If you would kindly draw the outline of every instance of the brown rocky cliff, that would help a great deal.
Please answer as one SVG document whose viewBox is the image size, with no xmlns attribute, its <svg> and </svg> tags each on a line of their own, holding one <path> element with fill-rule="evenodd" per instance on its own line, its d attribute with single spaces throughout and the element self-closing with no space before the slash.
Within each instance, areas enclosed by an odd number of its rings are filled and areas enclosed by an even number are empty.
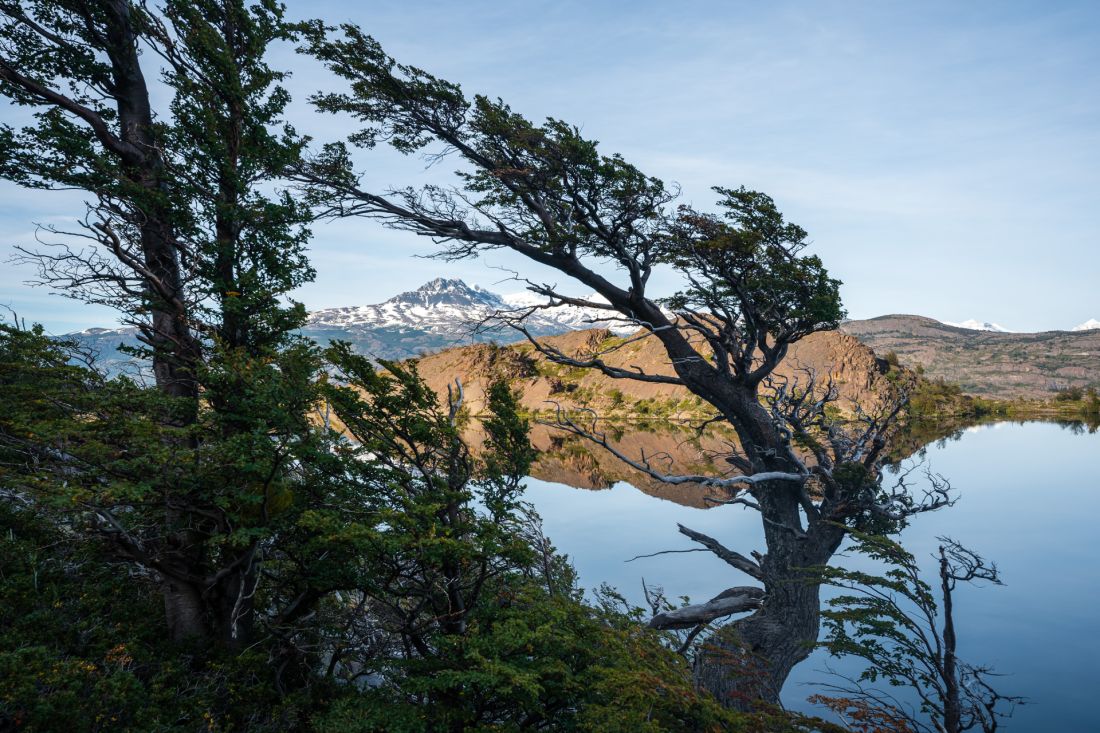
<svg viewBox="0 0 1100 733">
<path fill-rule="evenodd" d="M 528 343 L 503 346 L 480 344 L 452 348 L 419 358 L 418 369 L 425 381 L 439 394 L 445 397 L 448 385 L 459 379 L 464 387 L 467 405 L 472 414 L 481 414 L 485 404 L 485 390 L 493 380 L 504 378 L 520 393 L 522 406 L 532 411 L 553 409 L 555 403 L 569 409 L 588 406 L 604 416 L 672 418 L 706 414 L 706 405 L 681 386 L 610 378 L 592 369 L 573 368 L 550 363 Z M 833 331 L 813 334 L 794 344 L 775 374 L 805 385 L 807 368 L 818 374 L 821 381 L 827 374 L 836 385 L 840 396 L 835 406 L 845 413 L 853 413 L 856 403 L 870 411 L 894 396 L 899 377 L 909 378 L 909 372 L 890 372 L 888 366 L 853 336 Z M 636 339 L 617 337 L 604 329 L 591 329 L 548 338 L 544 340 L 569 356 L 582 357 L 607 351 L 601 358 L 611 366 L 654 374 L 674 373 L 662 346 L 653 338 Z"/>
</svg>

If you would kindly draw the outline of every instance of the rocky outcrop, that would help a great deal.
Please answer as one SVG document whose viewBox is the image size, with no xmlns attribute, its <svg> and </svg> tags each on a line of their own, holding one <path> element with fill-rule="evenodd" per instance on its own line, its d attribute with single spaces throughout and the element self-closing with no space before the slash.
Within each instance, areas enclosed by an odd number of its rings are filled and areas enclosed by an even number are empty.
<svg viewBox="0 0 1100 733">
<path fill-rule="evenodd" d="M 485 390 L 492 381 L 505 378 L 520 394 L 523 407 L 532 411 L 550 410 L 559 405 L 567 409 L 589 408 L 606 417 L 671 418 L 698 416 L 708 411 L 702 401 L 680 386 L 610 378 L 592 369 L 573 368 L 551 363 L 528 344 L 497 345 L 479 344 L 448 349 L 419 358 L 418 367 L 421 376 L 441 396 L 457 378 L 462 382 L 470 411 L 475 415 L 483 411 Z M 828 377 L 836 385 L 839 395 L 836 407 L 843 412 L 852 414 L 857 404 L 870 411 L 895 395 L 898 382 L 911 378 L 908 372 L 891 367 L 855 337 L 837 332 L 815 333 L 793 345 L 775 376 L 805 385 L 811 372 L 822 382 Z M 591 329 L 545 338 L 546 342 L 569 356 L 582 358 L 599 352 L 610 366 L 656 374 L 674 373 L 662 346 L 653 338 L 618 337 L 605 329 Z"/>
</svg>

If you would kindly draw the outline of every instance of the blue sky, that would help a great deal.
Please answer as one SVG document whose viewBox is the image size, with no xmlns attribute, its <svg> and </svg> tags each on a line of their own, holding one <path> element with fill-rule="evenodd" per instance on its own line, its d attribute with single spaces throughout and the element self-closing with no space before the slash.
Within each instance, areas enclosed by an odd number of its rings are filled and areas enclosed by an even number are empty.
<svg viewBox="0 0 1100 733">
<path fill-rule="evenodd" d="M 288 1 L 291 16 L 357 21 L 394 56 L 461 84 L 466 92 L 501 97 L 532 119 L 554 116 L 579 125 L 609 153 L 618 151 L 650 174 L 681 185 L 685 201 L 701 208 L 713 203 L 710 185 L 747 186 L 770 193 L 789 217 L 809 230 L 815 251 L 844 283 L 843 297 L 852 317 L 911 312 L 946 320 L 984 319 L 1021 331 L 1066 328 L 1100 315 L 1100 4 L 1093 2 L 497 2 L 341 3 Z M 448 264 L 416 257 L 431 252 L 430 243 L 359 221 L 316 225 L 311 250 L 319 278 L 297 295 L 311 308 L 378 302 L 439 275 L 456 276 L 502 292 L 518 289 L 495 266 L 546 277 L 520 260 L 501 255 Z M 33 272 L 6 263 L 0 275 L 0 301 L 57 332 L 110 323 L 113 315 L 22 285 Z M 79 198 L 69 193 L 28 192 L 0 182 L 0 258 L 15 244 L 33 242 L 34 223 L 64 222 L 79 212 Z M 346 120 L 315 115 L 304 97 L 334 83 L 324 70 L 284 49 L 276 61 L 293 70 L 293 123 L 323 142 L 351 132 Z M 385 188 L 445 179 L 453 162 L 425 172 L 423 160 L 375 150 L 359 160 L 371 186 Z M 0 119 L 16 121 L 16 112 L 0 107 Z M 656 284 L 670 290 L 676 284 L 667 277 Z"/>
</svg>

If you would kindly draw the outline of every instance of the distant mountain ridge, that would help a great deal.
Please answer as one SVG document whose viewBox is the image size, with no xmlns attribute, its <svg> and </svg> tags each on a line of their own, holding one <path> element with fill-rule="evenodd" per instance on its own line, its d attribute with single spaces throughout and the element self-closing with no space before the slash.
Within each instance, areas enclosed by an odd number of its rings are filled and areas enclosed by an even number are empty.
<svg viewBox="0 0 1100 733">
<path fill-rule="evenodd" d="M 1072 387 L 1100 387 L 1100 330 L 1092 329 L 1030 333 L 1013 333 L 971 329 L 948 325 L 922 316 L 896 314 L 863 320 L 845 321 L 840 329 L 856 337 L 882 355 L 893 352 L 904 366 L 923 368 L 927 376 L 958 384 L 966 393 L 1000 399 L 1049 399 L 1056 391 Z"/>
<path fill-rule="evenodd" d="M 412 291 L 403 292 L 379 304 L 321 309 L 310 313 L 303 334 L 324 345 L 336 340 L 348 341 L 360 352 L 376 358 L 400 360 L 454 346 L 492 341 L 511 342 L 523 338 L 512 329 L 484 322 L 493 314 L 504 311 L 523 312 L 547 300 L 528 291 L 501 295 L 457 279 L 437 278 Z M 603 327 L 619 334 L 632 333 L 636 328 L 606 318 L 607 311 L 570 305 L 563 305 L 552 308 L 534 310 L 526 320 L 527 328 L 534 336 L 543 337 L 582 329 Z M 136 328 L 93 328 L 67 335 L 97 353 L 103 366 L 112 371 L 122 371 L 131 358 L 117 351 L 119 345 L 138 346 Z M 601 296 L 591 295 L 585 299 L 595 302 L 604 302 Z"/>
<path fill-rule="evenodd" d="M 1003 398 L 1043 398 L 1060 388 L 1100 386 L 1100 321 L 1091 320 L 1068 331 L 1053 331 L 1034 334 L 1010 333 L 993 323 L 973 321 L 953 325 L 914 315 L 890 315 L 866 320 L 844 322 L 840 330 L 855 336 L 882 355 L 892 351 L 908 366 L 922 366 L 928 375 L 956 383 L 972 394 Z M 530 291 L 501 295 L 457 279 L 437 278 L 412 291 L 401 293 L 381 303 L 312 311 L 303 333 L 324 345 L 336 339 L 348 341 L 360 352 L 378 358 L 399 360 L 455 346 L 492 341 L 507 343 L 521 339 L 510 329 L 477 326 L 496 311 L 524 309 L 546 301 Z M 533 334 L 540 337 L 603 327 L 621 335 L 635 330 L 626 324 L 603 321 L 607 311 L 571 306 L 533 311 L 527 324 Z M 97 352 L 107 368 L 118 371 L 129 358 L 116 351 L 119 344 L 138 345 L 134 328 L 91 328 L 71 336 Z M 598 295 L 586 299 L 600 303 Z"/>
</svg>

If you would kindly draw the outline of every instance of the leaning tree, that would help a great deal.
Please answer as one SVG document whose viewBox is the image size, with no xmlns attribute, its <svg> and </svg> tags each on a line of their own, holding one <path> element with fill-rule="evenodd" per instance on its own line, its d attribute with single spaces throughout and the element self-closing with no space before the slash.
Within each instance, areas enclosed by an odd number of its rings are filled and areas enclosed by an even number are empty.
<svg viewBox="0 0 1100 733">
<path fill-rule="evenodd" d="M 157 4 L 119 0 L 1 0 L 0 5 L 0 95 L 29 111 L 35 123 L 19 129 L 0 125 L 0 176 L 29 188 L 77 190 L 85 197 L 85 215 L 68 231 L 47 230 L 46 246 L 24 254 L 40 268 L 41 279 L 70 297 L 114 307 L 144 342 L 136 354 L 151 363 L 156 389 L 141 389 L 118 380 L 96 380 L 97 400 L 71 400 L 71 415 L 39 434 L 43 475 L 50 466 L 59 479 L 33 495 L 42 508 L 62 506 L 65 517 L 88 519 L 127 561 L 157 578 L 164 595 L 167 633 L 174 641 L 200 636 L 210 648 L 245 649 L 257 642 L 256 618 L 284 627 L 309 614 L 326 591 L 300 578 L 318 574 L 306 555 L 287 563 L 284 552 L 303 510 L 332 498 L 302 472 L 320 437 L 309 417 L 316 403 L 317 353 L 296 334 L 306 311 L 286 296 L 313 274 L 303 254 L 310 214 L 278 182 L 306 143 L 283 118 L 289 97 L 282 85 L 287 73 L 268 65 L 270 47 L 294 35 L 279 4 L 264 0 L 166 0 Z"/>
<path fill-rule="evenodd" d="M 806 231 L 786 221 L 768 196 L 743 189 L 718 188 L 720 215 L 673 206 L 677 193 L 616 155 L 605 156 L 577 128 L 553 119 L 535 125 L 498 100 L 465 96 L 457 85 L 391 59 L 374 40 L 349 24 L 335 31 L 315 22 L 304 49 L 349 83 L 346 92 L 317 94 L 312 100 L 321 111 L 347 115 L 363 124 L 345 143 L 329 144 L 295 174 L 324 216 L 369 217 L 438 242 L 444 259 L 467 258 L 492 250 L 511 250 L 597 292 L 606 302 L 571 297 L 554 285 L 528 282 L 529 289 L 547 299 L 541 308 L 567 304 L 602 310 L 611 318 L 639 327 L 637 338 L 657 339 L 667 353 L 672 375 L 614 366 L 600 353 L 570 356 L 532 338 L 536 348 L 551 361 L 599 371 L 611 378 L 682 386 L 706 401 L 739 437 L 741 452 L 730 457 L 731 476 L 667 476 L 640 459 L 619 453 L 639 468 L 667 481 L 690 481 L 728 489 L 730 502 L 753 508 L 761 516 L 767 551 L 742 554 L 687 528 L 681 530 L 759 585 L 732 589 L 710 602 L 653 623 L 693 628 L 735 612 L 753 611 L 708 638 L 695 658 L 698 681 L 730 705 L 756 699 L 774 701 L 793 666 L 808 655 L 820 631 L 819 582 L 805 569 L 826 565 L 851 527 L 871 528 L 946 504 L 943 485 L 916 500 L 904 484 L 885 488 L 879 471 L 886 432 L 901 403 L 844 429 L 827 419 L 825 407 L 836 391 L 812 379 L 778 381 L 773 374 L 791 345 L 812 332 L 836 328 L 843 315 L 837 286 L 817 257 L 805 254 Z M 369 148 L 381 141 L 409 154 L 434 145 L 433 154 L 451 154 L 461 161 L 457 185 L 379 192 L 364 184 L 354 170 L 351 146 Z M 674 268 L 685 282 L 682 291 L 663 301 L 648 292 L 650 277 L 657 267 Z M 606 444 L 593 428 L 563 416 L 559 426 Z M 503 316 L 522 332 L 526 311 Z"/>
</svg>

